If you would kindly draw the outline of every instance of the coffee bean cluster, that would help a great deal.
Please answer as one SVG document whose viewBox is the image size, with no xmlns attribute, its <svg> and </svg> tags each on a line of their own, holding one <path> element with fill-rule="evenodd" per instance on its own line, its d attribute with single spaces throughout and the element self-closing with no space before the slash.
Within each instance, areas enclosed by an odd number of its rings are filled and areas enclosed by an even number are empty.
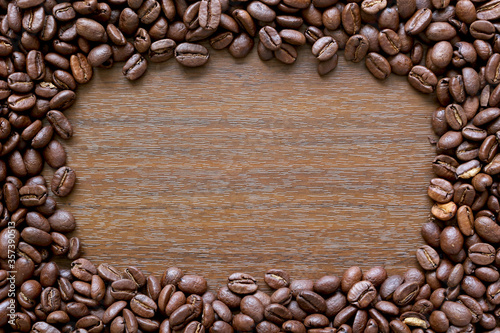
<svg viewBox="0 0 500 333">
<path fill-rule="evenodd" d="M 0 0 L 0 233 L 0 332 L 69 333 L 134 333 L 141 332 L 182 333 L 285 332 L 296 333 L 365 333 L 500 332 L 500 186 L 500 84 L 500 1 L 440 0 L 359 0 L 345 3 L 338 0 L 265 0 L 243 1 L 215 0 L 90 0 L 67 2 L 52 0 Z M 132 265 L 121 271 L 108 264 L 95 264 L 82 257 L 80 239 L 70 236 L 76 225 L 72 213 L 58 208 L 54 196 L 64 197 L 72 191 L 76 178 L 74 170 L 66 164 L 66 153 L 60 141 L 72 138 L 73 128 L 63 112 L 75 102 L 77 86 L 91 81 L 95 67 L 108 68 L 121 61 L 125 78 L 134 81 L 145 74 L 149 62 L 160 63 L 172 58 L 185 67 L 201 67 L 209 61 L 210 49 L 225 50 L 238 59 L 246 56 L 256 45 L 259 58 L 291 64 L 297 60 L 297 48 L 307 44 L 318 61 L 318 73 L 324 76 L 336 68 L 340 49 L 347 61 L 364 62 L 370 74 L 381 80 L 392 74 L 407 76 L 409 84 L 422 93 L 434 94 L 441 106 L 431 115 L 437 153 L 432 167 L 437 177 L 431 180 L 427 193 L 433 201 L 431 220 L 421 227 L 426 244 L 417 249 L 416 258 L 421 267 L 408 269 L 404 275 L 389 275 L 382 266 L 364 270 L 352 266 L 340 277 L 327 275 L 314 280 L 291 279 L 288 273 L 279 269 L 268 270 L 263 279 L 271 292 L 263 292 L 251 274 L 235 273 L 228 277 L 227 284 L 213 293 L 202 276 L 187 274 L 175 267 L 167 269 L 162 276 L 148 275 Z M 55 171 L 49 182 L 40 174 L 46 162 Z M 52 260 L 61 255 L 72 261 L 70 269 Z"/>
</svg>

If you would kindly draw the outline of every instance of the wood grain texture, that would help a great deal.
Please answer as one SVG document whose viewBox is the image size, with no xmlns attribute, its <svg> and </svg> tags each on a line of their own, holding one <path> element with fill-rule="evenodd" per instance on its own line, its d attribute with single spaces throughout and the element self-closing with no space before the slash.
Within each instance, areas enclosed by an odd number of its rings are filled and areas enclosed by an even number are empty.
<svg viewBox="0 0 500 333">
<path fill-rule="evenodd" d="M 302 48 L 297 65 L 289 67 L 274 61 L 262 63 L 254 52 L 245 60 L 234 60 L 225 51 L 213 53 L 208 65 L 199 69 L 183 69 L 174 61 L 150 65 L 147 74 L 137 82 L 130 83 L 121 74 L 121 67 L 97 71 L 91 83 L 79 88 L 77 105 L 66 112 L 74 127 L 75 136 L 65 144 L 69 154 L 68 164 L 76 169 L 78 181 L 75 191 L 61 203 L 75 214 L 78 224 L 75 234 L 82 238 L 86 257 L 99 262 L 108 262 L 122 268 L 130 263 L 160 275 L 171 264 L 208 277 L 212 286 L 220 285 L 231 272 L 239 271 L 250 272 L 260 279 L 268 268 L 275 266 L 287 269 L 294 278 L 316 278 L 326 273 L 340 274 L 352 264 L 365 268 L 382 264 L 392 272 L 402 272 L 404 268 L 415 264 L 414 249 L 421 244 L 420 227 L 428 218 L 430 204 L 425 194 L 435 150 L 429 143 L 431 114 L 436 102 L 412 90 L 404 77 L 393 76 L 385 82 L 379 82 L 368 73 L 363 64 L 348 64 L 340 56 L 339 67 L 324 79 L 316 74 L 316 62 L 308 49 Z"/>
</svg>

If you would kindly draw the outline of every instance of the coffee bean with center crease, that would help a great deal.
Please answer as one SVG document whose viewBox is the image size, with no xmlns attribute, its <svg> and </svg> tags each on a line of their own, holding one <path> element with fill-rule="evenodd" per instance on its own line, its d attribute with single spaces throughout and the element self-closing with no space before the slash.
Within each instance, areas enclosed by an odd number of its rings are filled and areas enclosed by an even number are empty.
<svg viewBox="0 0 500 333">
<path fill-rule="evenodd" d="M 130 306 L 132 311 L 139 316 L 146 318 L 150 318 L 154 317 L 157 307 L 156 303 L 150 298 L 143 294 L 139 294 L 133 297 L 130 301 Z"/>
<path fill-rule="evenodd" d="M 71 125 L 69 121 L 63 113 L 56 110 L 52 110 L 47 113 L 47 119 L 54 129 L 59 136 L 64 139 L 69 139 L 73 134 L 73 130 Z"/>
<path fill-rule="evenodd" d="M 207 62 L 209 58 L 209 54 L 207 49 L 201 45 L 197 44 L 187 43 L 182 43 L 177 46 L 174 53 L 177 61 L 184 66 L 189 67 L 198 67 L 203 65 Z"/>
<path fill-rule="evenodd" d="M 296 60 L 298 55 L 297 51 L 293 45 L 283 43 L 280 48 L 276 51 L 274 52 L 274 56 L 280 61 L 285 64 L 293 64 Z"/>
<path fill-rule="evenodd" d="M 40 51 L 32 50 L 27 54 L 26 61 L 26 72 L 32 80 L 41 80 L 45 74 L 45 64 L 43 55 Z"/>
<path fill-rule="evenodd" d="M 208 30 L 216 30 L 219 26 L 221 14 L 221 4 L 219 0 L 201 0 L 199 8 L 198 19 L 200 25 L 203 29 Z"/>
<path fill-rule="evenodd" d="M 93 75 L 93 71 L 85 55 L 81 53 L 77 53 L 70 56 L 70 65 L 74 79 L 80 84 L 84 84 L 90 81 Z"/>
<path fill-rule="evenodd" d="M 279 304 L 269 304 L 265 309 L 264 315 L 266 319 L 267 320 L 277 325 L 282 325 L 285 321 L 290 320 L 292 319 L 292 315 L 290 311 L 285 307 Z"/>
<path fill-rule="evenodd" d="M 423 66 L 418 65 L 413 67 L 408 75 L 408 81 L 412 87 L 419 91 L 423 93 L 432 93 L 437 85 L 437 78 L 435 74 L 427 68 Z"/>
<path fill-rule="evenodd" d="M 71 263 L 71 272 L 74 276 L 80 280 L 87 282 L 91 281 L 93 275 L 97 274 L 97 271 L 95 267 L 89 260 L 82 258 L 76 260 Z"/>
<path fill-rule="evenodd" d="M 152 62 L 163 62 L 173 57 L 176 44 L 172 39 L 161 39 L 151 44 L 149 56 Z"/>
<path fill-rule="evenodd" d="M 186 327 L 188 323 L 192 321 L 196 318 L 196 314 L 195 307 L 189 304 L 184 304 L 172 313 L 169 319 L 170 326 L 174 331 L 178 331 Z"/>
<path fill-rule="evenodd" d="M 394 291 L 393 298 L 394 303 L 399 306 L 403 306 L 409 304 L 418 294 L 420 288 L 419 287 L 418 283 L 414 282 L 406 282 L 401 285 Z"/>
<path fill-rule="evenodd" d="M 138 79 L 146 72 L 147 68 L 147 61 L 141 54 L 137 53 L 130 57 L 123 67 L 122 72 L 125 77 L 129 80 L 133 81 Z"/>
<path fill-rule="evenodd" d="M 430 182 L 427 193 L 430 198 L 437 202 L 441 203 L 445 203 L 451 201 L 453 197 L 454 193 L 454 189 L 451 183 L 445 179 L 439 178 L 433 178 Z"/>
<path fill-rule="evenodd" d="M 60 197 L 67 196 L 72 190 L 74 186 L 76 179 L 76 174 L 73 169 L 66 166 L 63 166 L 55 172 L 51 182 L 51 189 L 54 194 Z"/>
<path fill-rule="evenodd" d="M 377 297 L 377 292 L 375 288 L 371 282 L 367 281 L 360 281 L 353 285 L 349 291 L 347 295 L 348 301 L 359 308 L 365 308 Z"/>
<path fill-rule="evenodd" d="M 297 295 L 296 300 L 300 307 L 305 311 L 309 313 L 324 313 L 326 310 L 326 303 L 324 299 L 318 294 L 312 291 L 307 290 L 303 290 Z"/>
<path fill-rule="evenodd" d="M 370 52 L 366 57 L 365 61 L 365 65 L 372 75 L 379 80 L 383 80 L 387 78 L 391 73 L 391 67 L 389 63 L 386 58 L 379 54 L 374 52 Z"/>
<path fill-rule="evenodd" d="M 435 270 L 438 266 L 440 262 L 439 254 L 431 247 L 427 245 L 423 245 L 418 249 L 416 254 L 417 258 L 418 261 L 422 268 L 426 270 Z"/>
<path fill-rule="evenodd" d="M 45 186 L 39 185 L 33 185 L 29 186 L 23 186 L 19 191 L 20 200 L 22 204 L 26 207 L 39 206 L 44 204 L 47 198 L 47 190 Z"/>
<path fill-rule="evenodd" d="M 276 51 L 277 50 L 281 47 L 282 41 L 282 40 L 276 29 L 270 26 L 264 26 L 259 32 L 259 36 L 260 40 L 264 46 L 268 49 L 272 51 Z"/>
<path fill-rule="evenodd" d="M 228 288 L 233 292 L 237 294 L 250 294 L 255 292 L 258 288 L 256 281 L 251 275 L 243 273 L 234 273 L 228 277 Z"/>
<path fill-rule="evenodd" d="M 494 262 L 495 254 L 495 248 L 491 245 L 487 243 L 477 243 L 468 248 L 468 255 L 472 262 L 478 265 L 488 265 Z"/>
<path fill-rule="evenodd" d="M 348 3 L 344 8 L 342 12 L 342 23 L 345 30 L 347 34 L 352 35 L 358 33 L 361 28 L 361 13 L 359 5 L 356 3 Z"/>
<path fill-rule="evenodd" d="M 445 115 L 447 122 L 452 129 L 456 130 L 460 130 L 466 126 L 467 122 L 467 116 L 462 106 L 458 104 L 451 104 L 447 106 L 445 111 Z"/>
<path fill-rule="evenodd" d="M 267 271 L 264 277 L 264 280 L 268 286 L 274 289 L 278 289 L 284 287 L 288 287 L 290 282 L 290 277 L 288 273 L 286 271 L 278 269 L 272 269 L 268 271 Z"/>
<path fill-rule="evenodd" d="M 48 287 L 43 290 L 40 297 L 40 300 L 43 311 L 47 313 L 49 313 L 55 311 L 59 309 L 61 304 L 60 293 L 58 289 L 52 287 Z"/>
<path fill-rule="evenodd" d="M 338 45 L 336 41 L 331 37 L 327 36 L 328 37 L 321 37 L 313 44 L 312 49 L 312 54 L 320 61 L 325 61 L 329 60 L 336 55 L 338 49 Z"/>
</svg>

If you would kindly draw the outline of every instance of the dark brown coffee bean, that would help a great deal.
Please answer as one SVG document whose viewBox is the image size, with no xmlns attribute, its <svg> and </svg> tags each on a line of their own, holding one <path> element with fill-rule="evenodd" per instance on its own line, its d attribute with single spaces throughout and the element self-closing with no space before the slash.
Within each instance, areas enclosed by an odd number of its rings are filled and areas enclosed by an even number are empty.
<svg viewBox="0 0 500 333">
<path fill-rule="evenodd" d="M 335 56 L 338 49 L 338 45 L 333 38 L 328 36 L 329 37 L 324 37 L 320 38 L 313 44 L 312 48 L 312 52 L 315 57 L 320 61 L 325 61 L 329 60 L 334 56 Z"/>
<path fill-rule="evenodd" d="M 203 0 L 200 2 L 198 18 L 199 24 L 203 29 L 210 30 L 216 30 L 219 26 L 221 14 L 221 4 L 219 0 Z"/>
<path fill-rule="evenodd" d="M 396 305 L 403 306 L 409 304 L 417 295 L 419 291 L 419 288 L 418 283 L 412 282 L 406 282 L 402 284 L 394 291 L 393 298 L 393 300 Z"/>
<path fill-rule="evenodd" d="M 288 64 L 293 64 L 296 60 L 298 55 L 297 51 L 293 45 L 282 43 L 281 48 L 274 52 L 274 56 L 280 61 L 283 63 Z"/>
<path fill-rule="evenodd" d="M 434 73 L 430 71 L 430 70 L 423 66 L 414 66 L 408 75 L 408 80 L 410 84 L 417 90 L 423 93 L 432 93 L 437 85 L 437 79 Z"/>
<path fill-rule="evenodd" d="M 427 245 L 424 245 L 419 248 L 416 253 L 417 259 L 421 267 L 425 269 L 426 270 L 435 270 L 438 266 L 440 262 L 439 255 L 433 248 Z"/>
<path fill-rule="evenodd" d="M 133 81 L 138 79 L 144 74 L 147 69 L 147 62 L 145 58 L 140 54 L 136 53 L 127 61 L 123 67 L 122 72 L 125 77 L 129 80 Z"/>
<path fill-rule="evenodd" d="M 61 138 L 66 139 L 70 138 L 72 136 L 73 132 L 72 127 L 68 120 L 64 115 L 62 112 L 56 110 L 52 110 L 47 113 L 47 118 L 56 132 Z"/>
<path fill-rule="evenodd" d="M 92 274 L 93 275 L 97 274 L 97 271 L 95 267 L 89 260 L 82 258 L 76 260 L 71 263 L 71 273 L 78 279 L 83 281 L 90 282 L 92 278 Z"/>
<path fill-rule="evenodd" d="M 372 75 L 376 78 L 382 80 L 386 79 L 390 75 L 391 71 L 391 67 L 388 61 L 384 57 L 379 54 L 374 52 L 370 52 L 366 57 L 365 61 L 365 65 Z"/>
<path fill-rule="evenodd" d="M 203 277 L 196 275 L 183 275 L 177 285 L 180 290 L 184 292 L 189 293 L 200 295 L 201 295 L 207 291 L 207 281 Z"/>
<path fill-rule="evenodd" d="M 259 37 L 262 44 L 268 49 L 272 51 L 276 51 L 277 50 L 281 47 L 282 41 L 281 37 L 275 29 L 269 26 L 264 26 L 259 32 Z"/>
<path fill-rule="evenodd" d="M 178 62 L 183 65 L 187 67 L 198 67 L 203 65 L 207 62 L 209 58 L 209 54 L 207 49 L 201 45 L 188 43 L 182 43 L 176 47 L 175 52 L 175 57 Z"/>
<path fill-rule="evenodd" d="M 376 290 L 372 283 L 368 281 L 360 281 L 353 285 L 349 291 L 347 297 L 348 301 L 353 304 L 359 308 L 365 308 L 376 298 L 377 294 Z"/>
<path fill-rule="evenodd" d="M 432 18 L 432 11 L 427 8 L 421 8 L 415 12 L 410 19 L 406 22 L 405 26 L 405 30 L 407 34 L 412 35 L 417 35 L 422 32 L 428 27 L 431 22 Z"/>
<path fill-rule="evenodd" d="M 89 82 L 92 77 L 93 73 L 92 68 L 88 62 L 87 58 L 81 53 L 77 53 L 76 55 L 72 55 L 70 59 L 70 64 L 72 72 L 73 77 L 78 83 L 83 84 Z"/>
<path fill-rule="evenodd" d="M 280 326 L 285 322 L 292 319 L 292 315 L 290 311 L 285 307 L 281 305 L 277 304 L 271 304 L 266 307 L 265 310 L 264 314 L 266 319 L 267 320 L 275 324 Z"/>
<path fill-rule="evenodd" d="M 344 8 L 342 12 L 342 19 L 341 19 L 343 27 L 347 34 L 353 35 L 359 32 L 361 28 L 361 11 L 359 5 L 356 3 L 348 3 Z"/>
<path fill-rule="evenodd" d="M 369 42 L 367 38 L 362 35 L 358 34 L 350 37 L 347 42 L 345 46 L 345 50 L 344 55 L 346 60 L 354 62 L 359 62 L 363 60 L 368 52 L 369 48 Z"/>
<path fill-rule="evenodd" d="M 495 255 L 495 250 L 493 246 L 489 244 L 485 243 L 478 243 L 471 246 L 468 250 L 468 255 L 472 262 L 478 265 L 488 265 L 493 263 Z"/>
</svg>

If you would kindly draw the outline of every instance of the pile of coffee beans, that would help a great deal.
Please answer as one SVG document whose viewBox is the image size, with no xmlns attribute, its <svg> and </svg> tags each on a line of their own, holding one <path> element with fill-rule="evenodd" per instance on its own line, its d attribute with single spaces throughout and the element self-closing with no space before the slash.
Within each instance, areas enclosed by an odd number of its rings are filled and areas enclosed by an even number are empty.
<svg viewBox="0 0 500 333">
<path fill-rule="evenodd" d="M 500 332 L 500 177 L 500 0 L 356 0 L 346 3 L 335 0 L 102 0 L 64 2 L 57 0 L 0 0 L 0 212 L 0 332 L 71 333 L 128 332 L 219 333 L 246 332 L 271 333 L 363 333 Z M 274 58 L 288 65 L 296 62 L 298 47 L 308 44 L 318 61 L 318 73 L 324 76 L 336 68 L 340 49 L 347 61 L 364 62 L 371 75 L 382 80 L 393 74 L 406 76 L 415 90 L 435 95 L 441 106 L 431 115 L 437 154 L 432 166 L 436 177 L 429 182 L 428 195 L 433 200 L 432 219 L 421 227 L 425 244 L 415 251 L 420 268 L 409 268 L 404 275 L 389 275 L 382 266 L 363 271 L 358 267 L 351 267 L 341 276 L 324 276 L 314 280 L 292 279 L 286 271 L 272 268 L 262 278 L 272 292 L 262 292 L 256 279 L 248 273 L 233 273 L 226 284 L 213 293 L 202 276 L 186 274 L 177 267 L 167 268 L 162 276 L 148 275 L 132 265 L 122 271 L 108 264 L 95 264 L 82 257 L 80 239 L 68 235 L 75 230 L 75 219 L 69 211 L 58 208 L 55 198 L 69 195 L 77 179 L 74 170 L 66 165 L 66 153 L 60 141 L 71 138 L 74 130 L 63 112 L 75 102 L 77 86 L 91 81 L 94 67 L 108 67 L 123 61 L 123 76 L 134 81 L 145 74 L 149 62 L 158 63 L 174 58 L 179 64 L 189 67 L 204 66 L 210 59 L 209 49 L 225 49 L 236 58 L 246 57 L 257 42 L 258 55 L 264 62 Z M 46 163 L 56 170 L 49 183 L 40 173 Z M 65 257 L 72 261 L 71 267 L 60 267 L 53 258 Z"/>
</svg>

